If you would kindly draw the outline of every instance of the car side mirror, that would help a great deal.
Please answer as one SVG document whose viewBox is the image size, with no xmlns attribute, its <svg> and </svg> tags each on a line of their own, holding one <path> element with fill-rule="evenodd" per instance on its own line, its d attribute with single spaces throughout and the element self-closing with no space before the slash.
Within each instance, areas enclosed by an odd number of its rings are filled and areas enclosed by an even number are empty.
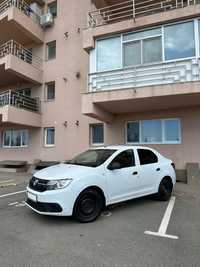
<svg viewBox="0 0 200 267">
<path fill-rule="evenodd" d="M 110 163 L 110 165 L 108 167 L 109 170 L 116 170 L 121 168 L 121 166 L 119 162 L 112 162 L 114 163 Z"/>
</svg>

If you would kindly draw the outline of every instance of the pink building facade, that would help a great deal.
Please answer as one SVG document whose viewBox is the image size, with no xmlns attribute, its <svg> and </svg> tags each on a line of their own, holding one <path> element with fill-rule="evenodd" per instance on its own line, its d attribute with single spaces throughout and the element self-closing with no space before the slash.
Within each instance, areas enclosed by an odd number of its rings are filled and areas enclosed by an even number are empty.
<svg viewBox="0 0 200 267">
<path fill-rule="evenodd" d="M 68 159 L 90 147 L 114 144 L 139 144 L 153 147 L 174 160 L 177 169 L 184 169 L 187 163 L 200 161 L 200 59 L 200 1 L 160 1 L 156 0 L 148 1 L 113 1 L 43 0 L 25 2 L 20 0 L 12 1 L 0 1 L 0 114 L 1 118 L 0 129 L 0 160 L 25 160 L 32 164 L 37 159 L 48 161 L 59 161 Z"/>
</svg>

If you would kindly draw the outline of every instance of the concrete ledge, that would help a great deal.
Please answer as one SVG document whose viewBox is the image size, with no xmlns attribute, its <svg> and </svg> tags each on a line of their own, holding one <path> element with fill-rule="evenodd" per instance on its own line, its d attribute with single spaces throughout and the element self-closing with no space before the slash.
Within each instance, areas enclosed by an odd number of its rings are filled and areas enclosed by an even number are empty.
<svg viewBox="0 0 200 267">
<path fill-rule="evenodd" d="M 186 165 L 187 179 L 187 183 L 190 185 L 199 185 L 200 187 L 200 178 L 199 163 L 187 163 Z"/>
</svg>

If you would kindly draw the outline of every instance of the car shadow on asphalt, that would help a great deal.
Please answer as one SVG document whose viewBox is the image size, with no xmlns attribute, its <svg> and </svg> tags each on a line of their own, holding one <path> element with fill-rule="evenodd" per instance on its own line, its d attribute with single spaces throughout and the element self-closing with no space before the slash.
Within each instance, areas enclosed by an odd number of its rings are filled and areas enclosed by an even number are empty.
<svg viewBox="0 0 200 267">
<path fill-rule="evenodd" d="M 127 212 L 128 210 L 132 211 L 135 208 L 140 208 L 144 207 L 147 208 L 152 207 L 152 205 L 157 203 L 159 202 L 155 200 L 150 196 L 147 196 L 143 197 L 126 201 L 111 205 L 107 206 L 103 211 L 101 217 L 109 217 L 111 213 Z M 30 217 L 31 216 L 33 216 L 34 220 L 37 220 L 37 222 L 45 224 L 47 223 L 52 225 L 57 224 L 55 225 L 69 224 L 69 225 L 75 222 L 78 223 L 72 218 L 74 217 L 60 216 L 52 216 L 40 215 L 36 213 L 33 211 L 29 210 Z"/>
</svg>

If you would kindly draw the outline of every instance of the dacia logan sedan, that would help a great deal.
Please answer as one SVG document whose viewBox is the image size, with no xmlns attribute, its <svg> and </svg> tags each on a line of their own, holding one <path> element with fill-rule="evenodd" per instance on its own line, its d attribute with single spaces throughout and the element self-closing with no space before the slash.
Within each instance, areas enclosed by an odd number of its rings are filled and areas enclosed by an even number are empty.
<svg viewBox="0 0 200 267">
<path fill-rule="evenodd" d="M 109 146 L 107 147 L 91 149 L 79 155 L 70 161 L 46 168 L 35 173 L 28 185 L 26 196 L 26 205 L 37 213 L 45 215 L 64 216 L 72 216 L 80 222 L 91 222 L 98 218 L 105 206 L 124 201 L 148 195 L 154 194 L 156 198 L 162 201 L 167 201 L 170 197 L 176 181 L 176 177 L 173 162 L 154 150 L 146 147 L 128 146 Z"/>
</svg>

